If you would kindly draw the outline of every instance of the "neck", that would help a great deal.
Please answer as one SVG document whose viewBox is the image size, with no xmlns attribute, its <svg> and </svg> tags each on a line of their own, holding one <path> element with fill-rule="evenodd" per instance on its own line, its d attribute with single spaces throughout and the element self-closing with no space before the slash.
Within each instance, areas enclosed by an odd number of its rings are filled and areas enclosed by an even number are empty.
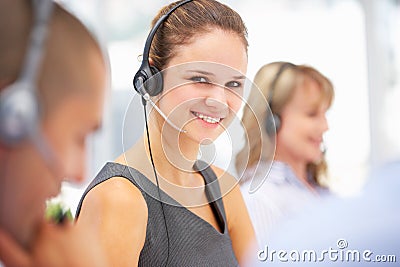
<svg viewBox="0 0 400 267">
<path fill-rule="evenodd" d="M 157 161 L 161 162 L 169 168 L 171 167 L 174 168 L 181 169 L 185 171 L 191 171 L 194 163 L 196 161 L 199 149 L 199 145 L 189 138 L 186 133 L 181 133 L 174 129 L 166 123 L 163 127 L 153 124 L 154 125 L 149 125 L 151 148 L 153 151 L 153 156 Z M 162 129 L 162 132 L 159 130 Z"/>
<path fill-rule="evenodd" d="M 152 182 L 159 185 L 160 189 L 168 194 L 182 205 L 188 207 L 202 205 L 208 202 L 204 193 L 204 178 L 192 169 L 197 157 L 200 145 L 192 139 L 188 133 L 181 133 L 172 127 L 162 119 L 157 118 L 157 112 L 151 112 L 148 121 L 150 141 L 150 147 L 149 149 L 147 134 L 146 131 L 143 136 L 136 144 L 117 159 L 117 162 L 124 163 L 136 169 L 146 176 Z M 150 148 L 155 168 L 157 172 L 154 172 L 150 156 Z"/>
<path fill-rule="evenodd" d="M 280 154 L 279 155 L 278 151 L 275 157 L 275 160 L 283 162 L 289 165 L 296 176 L 299 180 L 309 187 L 311 186 L 308 181 L 307 164 L 308 163 L 299 160 L 292 157 L 284 156 Z"/>
<path fill-rule="evenodd" d="M 167 124 L 163 126 L 158 125 L 156 120 L 149 119 L 149 130 L 151 150 L 154 163 L 160 183 L 165 182 L 185 186 L 189 184 L 197 183 L 195 179 L 190 179 L 193 175 L 193 165 L 197 158 L 199 145 L 192 140 L 184 133 L 180 133 Z M 146 131 L 142 138 L 124 155 L 126 163 L 140 171 L 150 178 L 155 178 L 151 163 L 150 152 Z M 123 161 L 121 157 L 116 161 Z"/>
</svg>

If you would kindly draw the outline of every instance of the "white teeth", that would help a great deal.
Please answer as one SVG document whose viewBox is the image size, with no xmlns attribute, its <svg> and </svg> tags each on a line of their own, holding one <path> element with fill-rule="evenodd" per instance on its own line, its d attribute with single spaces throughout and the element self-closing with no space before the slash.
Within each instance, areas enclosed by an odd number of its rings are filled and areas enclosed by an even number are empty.
<svg viewBox="0 0 400 267">
<path fill-rule="evenodd" d="M 215 118 L 208 116 L 205 115 L 200 113 L 194 112 L 194 115 L 199 118 L 207 122 L 207 123 L 211 123 L 214 124 L 220 122 L 221 118 Z"/>
</svg>

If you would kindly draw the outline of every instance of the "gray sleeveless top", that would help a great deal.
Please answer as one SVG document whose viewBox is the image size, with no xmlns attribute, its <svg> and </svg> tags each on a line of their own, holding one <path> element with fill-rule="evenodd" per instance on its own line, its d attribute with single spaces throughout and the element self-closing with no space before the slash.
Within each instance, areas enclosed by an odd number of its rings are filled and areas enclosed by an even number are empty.
<svg viewBox="0 0 400 267">
<path fill-rule="evenodd" d="M 158 196 L 157 186 L 141 173 L 135 169 L 121 164 L 108 162 L 90 184 L 84 193 L 77 208 L 76 218 L 78 218 L 83 200 L 88 192 L 97 185 L 113 177 L 123 177 L 127 179 L 140 190 L 147 204 L 148 212 L 148 218 L 145 242 L 139 258 L 139 266 L 239 266 L 233 251 L 231 240 L 228 232 L 225 211 L 218 182 L 213 183 L 209 186 L 205 187 L 207 198 L 215 201 L 210 202 L 211 207 L 222 231 L 222 234 L 218 231 L 210 224 L 178 203 L 162 190 L 160 190 L 162 200 L 166 199 L 163 205 L 165 217 L 165 222 L 163 215 L 162 207 L 160 202 L 152 196 Z M 217 178 L 212 169 L 203 162 L 198 161 L 194 166 L 194 170 L 199 172 L 205 180 L 205 184 L 209 184 Z M 174 205 L 165 204 L 165 202 L 170 203 L 174 203 Z"/>
</svg>

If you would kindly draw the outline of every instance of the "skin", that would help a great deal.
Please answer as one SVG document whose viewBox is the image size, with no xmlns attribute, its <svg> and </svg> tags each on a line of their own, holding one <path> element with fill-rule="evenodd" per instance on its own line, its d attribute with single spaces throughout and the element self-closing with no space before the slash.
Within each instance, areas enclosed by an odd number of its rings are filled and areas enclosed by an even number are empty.
<svg viewBox="0 0 400 267">
<path fill-rule="evenodd" d="M 188 132 L 180 133 L 168 124 L 155 112 L 150 112 L 149 127 L 153 156 L 160 183 L 160 187 L 192 212 L 206 221 L 218 231 L 219 227 L 210 206 L 205 199 L 203 179 L 199 173 L 190 171 L 197 155 L 200 143 L 206 140 L 215 140 L 224 130 L 240 107 L 241 84 L 244 80 L 243 74 L 247 68 L 247 55 L 242 40 L 235 34 L 216 29 L 207 33 L 195 36 L 189 44 L 179 47 L 175 57 L 171 58 L 167 67 L 179 65 L 176 73 L 173 68 L 164 74 L 165 89 L 162 95 L 155 100 L 163 112 L 177 125 Z M 130 266 L 138 264 L 139 254 L 144 245 L 148 212 L 146 203 L 140 191 L 126 179 L 116 177 L 102 183 L 90 191 L 83 203 L 78 225 L 89 228 L 93 223 L 100 222 L 99 234 L 113 266 Z M 245 265 L 249 251 L 256 246 L 254 232 L 239 189 L 233 177 L 216 167 L 212 166 L 219 179 L 227 218 L 227 225 L 232 241 L 234 252 L 241 265 Z M 116 162 L 134 167 L 155 182 L 145 136 L 124 154 L 117 158 Z M 180 64 L 198 61 L 216 62 L 207 70 L 217 75 L 199 73 L 199 66 L 194 73 L 192 64 Z M 199 113 L 223 119 L 217 124 L 208 124 L 194 115 Z M 215 63 L 222 64 L 237 70 L 220 73 L 212 69 Z M 124 235 L 115 234 L 116 228 Z M 212 84 L 208 82 L 215 82 L 224 86 Z M 173 85 L 183 85 L 178 87 Z"/>
<path fill-rule="evenodd" d="M 52 150 L 54 157 L 52 164 L 48 163 L 30 140 L 25 140 L 16 146 L 10 146 L 0 142 L 0 261 L 9 266 L 107 266 L 107 262 L 98 246 L 92 244 L 96 239 L 94 231 L 84 231 L 71 225 L 56 226 L 44 221 L 45 200 L 59 194 L 63 180 L 82 182 L 84 175 L 86 151 L 85 142 L 86 137 L 98 128 L 101 122 L 107 73 L 106 65 L 99 47 L 84 29 L 73 17 L 55 6 L 54 16 L 50 29 L 49 39 L 46 43 L 46 52 L 38 79 L 42 107 L 44 112 L 40 122 L 40 133 Z M 6 76 L 0 83 L 3 87 L 11 83 L 13 79 Z"/>
<path fill-rule="evenodd" d="M 54 173 L 31 143 L 27 142 L 14 149 L 2 148 L 1 153 L 5 153 L 7 157 L 6 162 L 2 167 L 3 171 L 1 185 L 2 202 L 8 205 L 1 205 L 1 227 L 13 236 L 25 247 L 27 251 L 21 251 L 25 256 L 28 267 L 31 263 L 36 266 L 52 266 L 50 262 L 54 259 L 58 265 L 61 258 L 71 262 L 71 253 L 75 259 L 77 254 L 82 254 L 82 243 L 94 234 L 74 229 L 72 225 L 59 228 L 52 227 L 43 221 L 44 216 L 45 200 L 56 195 L 60 192 L 62 181 L 67 177 L 74 182 L 79 182 L 83 181 L 86 151 L 85 144 L 85 137 L 100 126 L 102 113 L 103 93 L 104 86 L 99 86 L 103 81 L 105 68 L 103 67 L 96 70 L 98 79 L 90 81 L 88 85 L 97 89 L 86 96 L 72 96 L 63 101 L 57 109 L 43 121 L 43 134 L 50 145 L 53 149 L 60 164 L 61 169 Z M 5 237 L 2 240 L 0 231 L 0 247 L 18 246 L 6 244 L 12 239 Z M 48 258 L 44 251 L 50 255 L 56 250 L 60 257 Z M 84 266 L 85 257 L 79 262 L 76 266 Z M 86 264 L 93 264 L 91 259 Z M 26 266 L 19 263 L 15 266 Z M 1 259 L 6 261 L 0 253 Z M 97 263 L 101 267 L 104 263 Z M 97 63 L 103 63 L 99 59 Z M 4 253 L 5 257 L 10 253 Z"/>
<path fill-rule="evenodd" d="M 294 93 L 291 99 L 283 109 L 281 115 L 282 124 L 277 135 L 276 160 L 285 162 L 291 166 L 295 173 L 303 182 L 307 184 L 306 167 L 307 163 L 318 162 L 322 157 L 320 146 L 323 139 L 323 135 L 328 129 L 328 125 L 326 117 L 326 112 L 328 108 L 328 101 L 324 99 L 320 88 L 317 83 L 309 78 L 305 78 L 304 82 L 294 89 Z"/>
</svg>

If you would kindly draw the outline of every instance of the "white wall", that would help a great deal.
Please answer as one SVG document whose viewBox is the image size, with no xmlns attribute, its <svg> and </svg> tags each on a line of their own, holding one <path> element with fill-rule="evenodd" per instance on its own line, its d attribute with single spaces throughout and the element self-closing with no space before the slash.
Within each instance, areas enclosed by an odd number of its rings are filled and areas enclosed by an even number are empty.
<svg viewBox="0 0 400 267">
<path fill-rule="evenodd" d="M 284 60 L 299 64 L 308 64 L 318 69 L 334 82 L 336 98 L 328 116 L 330 128 L 325 138 L 328 149 L 327 155 L 331 176 L 337 189 L 344 193 L 352 192 L 359 186 L 370 166 L 398 157 L 400 153 L 400 129 L 395 115 L 400 114 L 400 72 L 400 7 L 390 0 L 279 0 L 229 0 L 224 2 L 231 6 L 241 14 L 249 30 L 249 61 L 248 78 L 252 79 L 259 67 L 271 61 Z M 82 18 L 107 44 L 112 70 L 112 95 L 105 116 L 104 128 L 94 136 L 91 148 L 91 161 L 87 182 L 92 179 L 105 162 L 113 159 L 123 151 L 122 133 L 130 137 L 124 143 L 133 143 L 135 139 L 143 133 L 143 114 L 140 105 L 132 104 L 135 116 L 129 118 L 132 127 L 123 128 L 124 114 L 135 94 L 132 87 L 132 79 L 140 64 L 136 57 L 142 53 L 144 41 L 149 30 L 148 26 L 152 17 L 165 2 L 161 0 L 144 1 L 120 0 L 94 0 L 88 1 L 67 0 L 61 1 Z M 74 188 L 69 185 L 63 187 L 63 196 L 74 209 L 85 184 Z M 234 160 L 233 156 L 240 148 L 240 142 L 236 142 L 232 150 L 217 150 L 228 152 L 224 154 L 217 154 L 216 163 L 233 171 L 228 159 Z M 225 135 L 216 142 L 218 147 L 229 147 L 230 136 Z"/>
</svg>

